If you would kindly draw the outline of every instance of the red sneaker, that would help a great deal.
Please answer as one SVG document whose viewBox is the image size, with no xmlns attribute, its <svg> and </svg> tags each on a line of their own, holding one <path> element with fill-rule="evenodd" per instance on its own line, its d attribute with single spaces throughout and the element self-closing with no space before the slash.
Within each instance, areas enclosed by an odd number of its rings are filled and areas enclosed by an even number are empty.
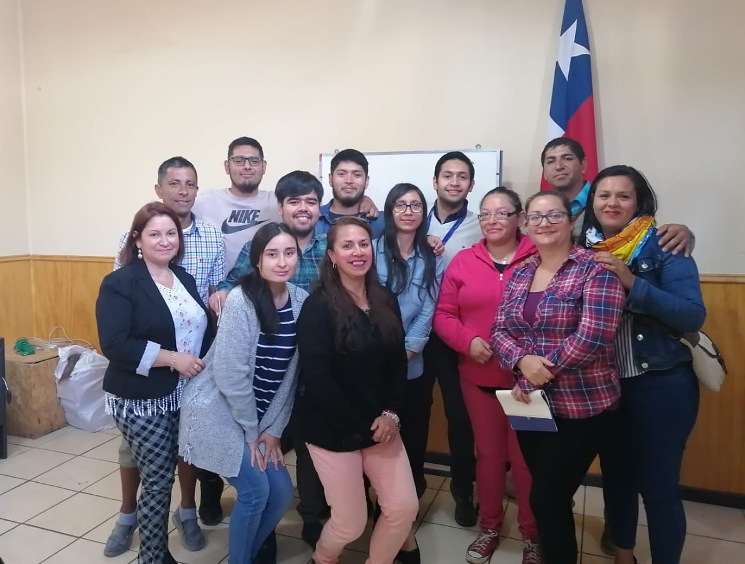
<svg viewBox="0 0 745 564">
<path fill-rule="evenodd" d="M 487 530 L 479 534 L 474 542 L 469 545 L 467 552 L 466 559 L 469 564 L 484 564 L 489 561 L 492 555 L 499 545 L 500 541 L 498 532 L 493 530 Z"/>
</svg>

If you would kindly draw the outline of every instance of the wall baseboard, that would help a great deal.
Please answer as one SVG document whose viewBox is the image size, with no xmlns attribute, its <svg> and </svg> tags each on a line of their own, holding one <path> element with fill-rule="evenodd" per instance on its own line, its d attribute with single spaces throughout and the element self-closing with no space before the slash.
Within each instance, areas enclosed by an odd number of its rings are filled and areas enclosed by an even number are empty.
<svg viewBox="0 0 745 564">
<path fill-rule="evenodd" d="M 741 494 L 684 486 L 681 486 L 681 495 L 684 500 L 707 504 L 741 509 L 745 509 L 745 495 Z M 426 452 L 425 459 L 425 463 L 435 464 L 439 466 L 449 467 L 450 455 L 442 453 Z M 603 484 L 601 475 L 588 473 L 583 481 L 583 485 L 602 488 Z M 431 475 L 439 476 L 449 478 L 451 475 L 448 469 L 427 467 L 425 464 L 425 473 Z"/>
</svg>

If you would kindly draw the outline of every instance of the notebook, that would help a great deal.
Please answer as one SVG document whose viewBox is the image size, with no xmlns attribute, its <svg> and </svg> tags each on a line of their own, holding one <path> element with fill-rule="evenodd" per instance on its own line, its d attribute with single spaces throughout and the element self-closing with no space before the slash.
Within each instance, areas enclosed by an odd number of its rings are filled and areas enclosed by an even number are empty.
<svg viewBox="0 0 745 564">
<path fill-rule="evenodd" d="M 557 428 L 549 406 L 545 392 L 541 390 L 535 390 L 528 395 L 531 401 L 528 405 L 514 399 L 510 390 L 496 390 L 496 396 L 508 417 L 511 427 L 516 431 L 533 431 L 556 432 Z"/>
</svg>

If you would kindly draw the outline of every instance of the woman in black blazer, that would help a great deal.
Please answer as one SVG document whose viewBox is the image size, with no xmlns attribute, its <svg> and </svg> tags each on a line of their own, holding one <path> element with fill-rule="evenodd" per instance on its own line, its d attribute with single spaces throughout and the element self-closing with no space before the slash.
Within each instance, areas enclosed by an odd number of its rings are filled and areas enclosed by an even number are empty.
<svg viewBox="0 0 745 564">
<path fill-rule="evenodd" d="M 180 398 L 187 379 L 198 374 L 205 367 L 201 358 L 207 351 L 215 334 L 210 318 L 200 298 L 194 279 L 182 268 L 176 264 L 183 252 L 183 236 L 178 219 L 172 211 L 159 201 L 146 205 L 136 214 L 120 257 L 122 267 L 104 277 L 95 308 L 102 351 L 110 363 L 104 378 L 107 408 L 134 454 L 141 475 L 142 485 L 137 511 L 141 541 L 138 562 L 150 564 L 176 563 L 167 548 L 167 520 L 177 456 Z"/>
</svg>

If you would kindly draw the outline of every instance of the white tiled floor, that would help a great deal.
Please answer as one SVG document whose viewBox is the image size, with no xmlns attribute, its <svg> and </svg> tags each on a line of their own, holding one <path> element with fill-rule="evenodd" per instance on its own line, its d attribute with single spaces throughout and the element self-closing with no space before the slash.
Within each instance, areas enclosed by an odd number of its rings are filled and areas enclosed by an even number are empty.
<svg viewBox="0 0 745 564">
<path fill-rule="evenodd" d="M 103 556 L 103 546 L 115 520 L 119 505 L 120 488 L 116 461 L 119 435 L 116 429 L 94 434 L 68 427 L 34 440 L 9 437 L 9 459 L 0 461 L 0 554 L 7 564 L 48 564 L 87 563 L 126 564 L 135 561 L 140 538 L 135 534 L 132 551 L 112 560 Z M 686 502 L 689 533 L 682 562 L 686 564 L 740 564 L 745 562 L 745 511 Z M 429 488 L 422 500 L 417 536 L 425 564 L 456 564 L 465 562 L 465 549 L 474 538 L 474 531 L 458 527 L 453 520 L 454 503 L 449 493 L 449 480 L 428 475 Z M 583 564 L 610 564 L 598 547 L 603 524 L 602 496 L 598 488 L 580 488 L 576 498 L 575 517 Z M 227 564 L 227 523 L 214 527 L 204 527 L 208 543 L 202 551 L 191 553 L 184 550 L 175 531 L 170 530 L 169 547 L 176 559 L 183 564 Z M 278 564 L 306 564 L 311 552 L 300 538 L 301 522 L 295 511 L 289 511 L 278 527 L 279 552 Z M 513 502 L 507 502 L 502 544 L 491 561 L 502 564 L 520 563 L 522 557 L 516 521 L 516 508 Z M 349 547 L 342 559 L 343 564 L 363 564 L 371 526 L 364 535 Z M 650 562 L 646 522 L 641 516 L 636 554 L 640 562 Z M 223 506 L 228 516 L 235 499 L 235 489 L 227 487 L 223 496 Z M 290 471 L 294 477 L 294 456 L 287 457 Z M 178 505 L 178 490 L 176 486 L 171 509 Z"/>
</svg>

